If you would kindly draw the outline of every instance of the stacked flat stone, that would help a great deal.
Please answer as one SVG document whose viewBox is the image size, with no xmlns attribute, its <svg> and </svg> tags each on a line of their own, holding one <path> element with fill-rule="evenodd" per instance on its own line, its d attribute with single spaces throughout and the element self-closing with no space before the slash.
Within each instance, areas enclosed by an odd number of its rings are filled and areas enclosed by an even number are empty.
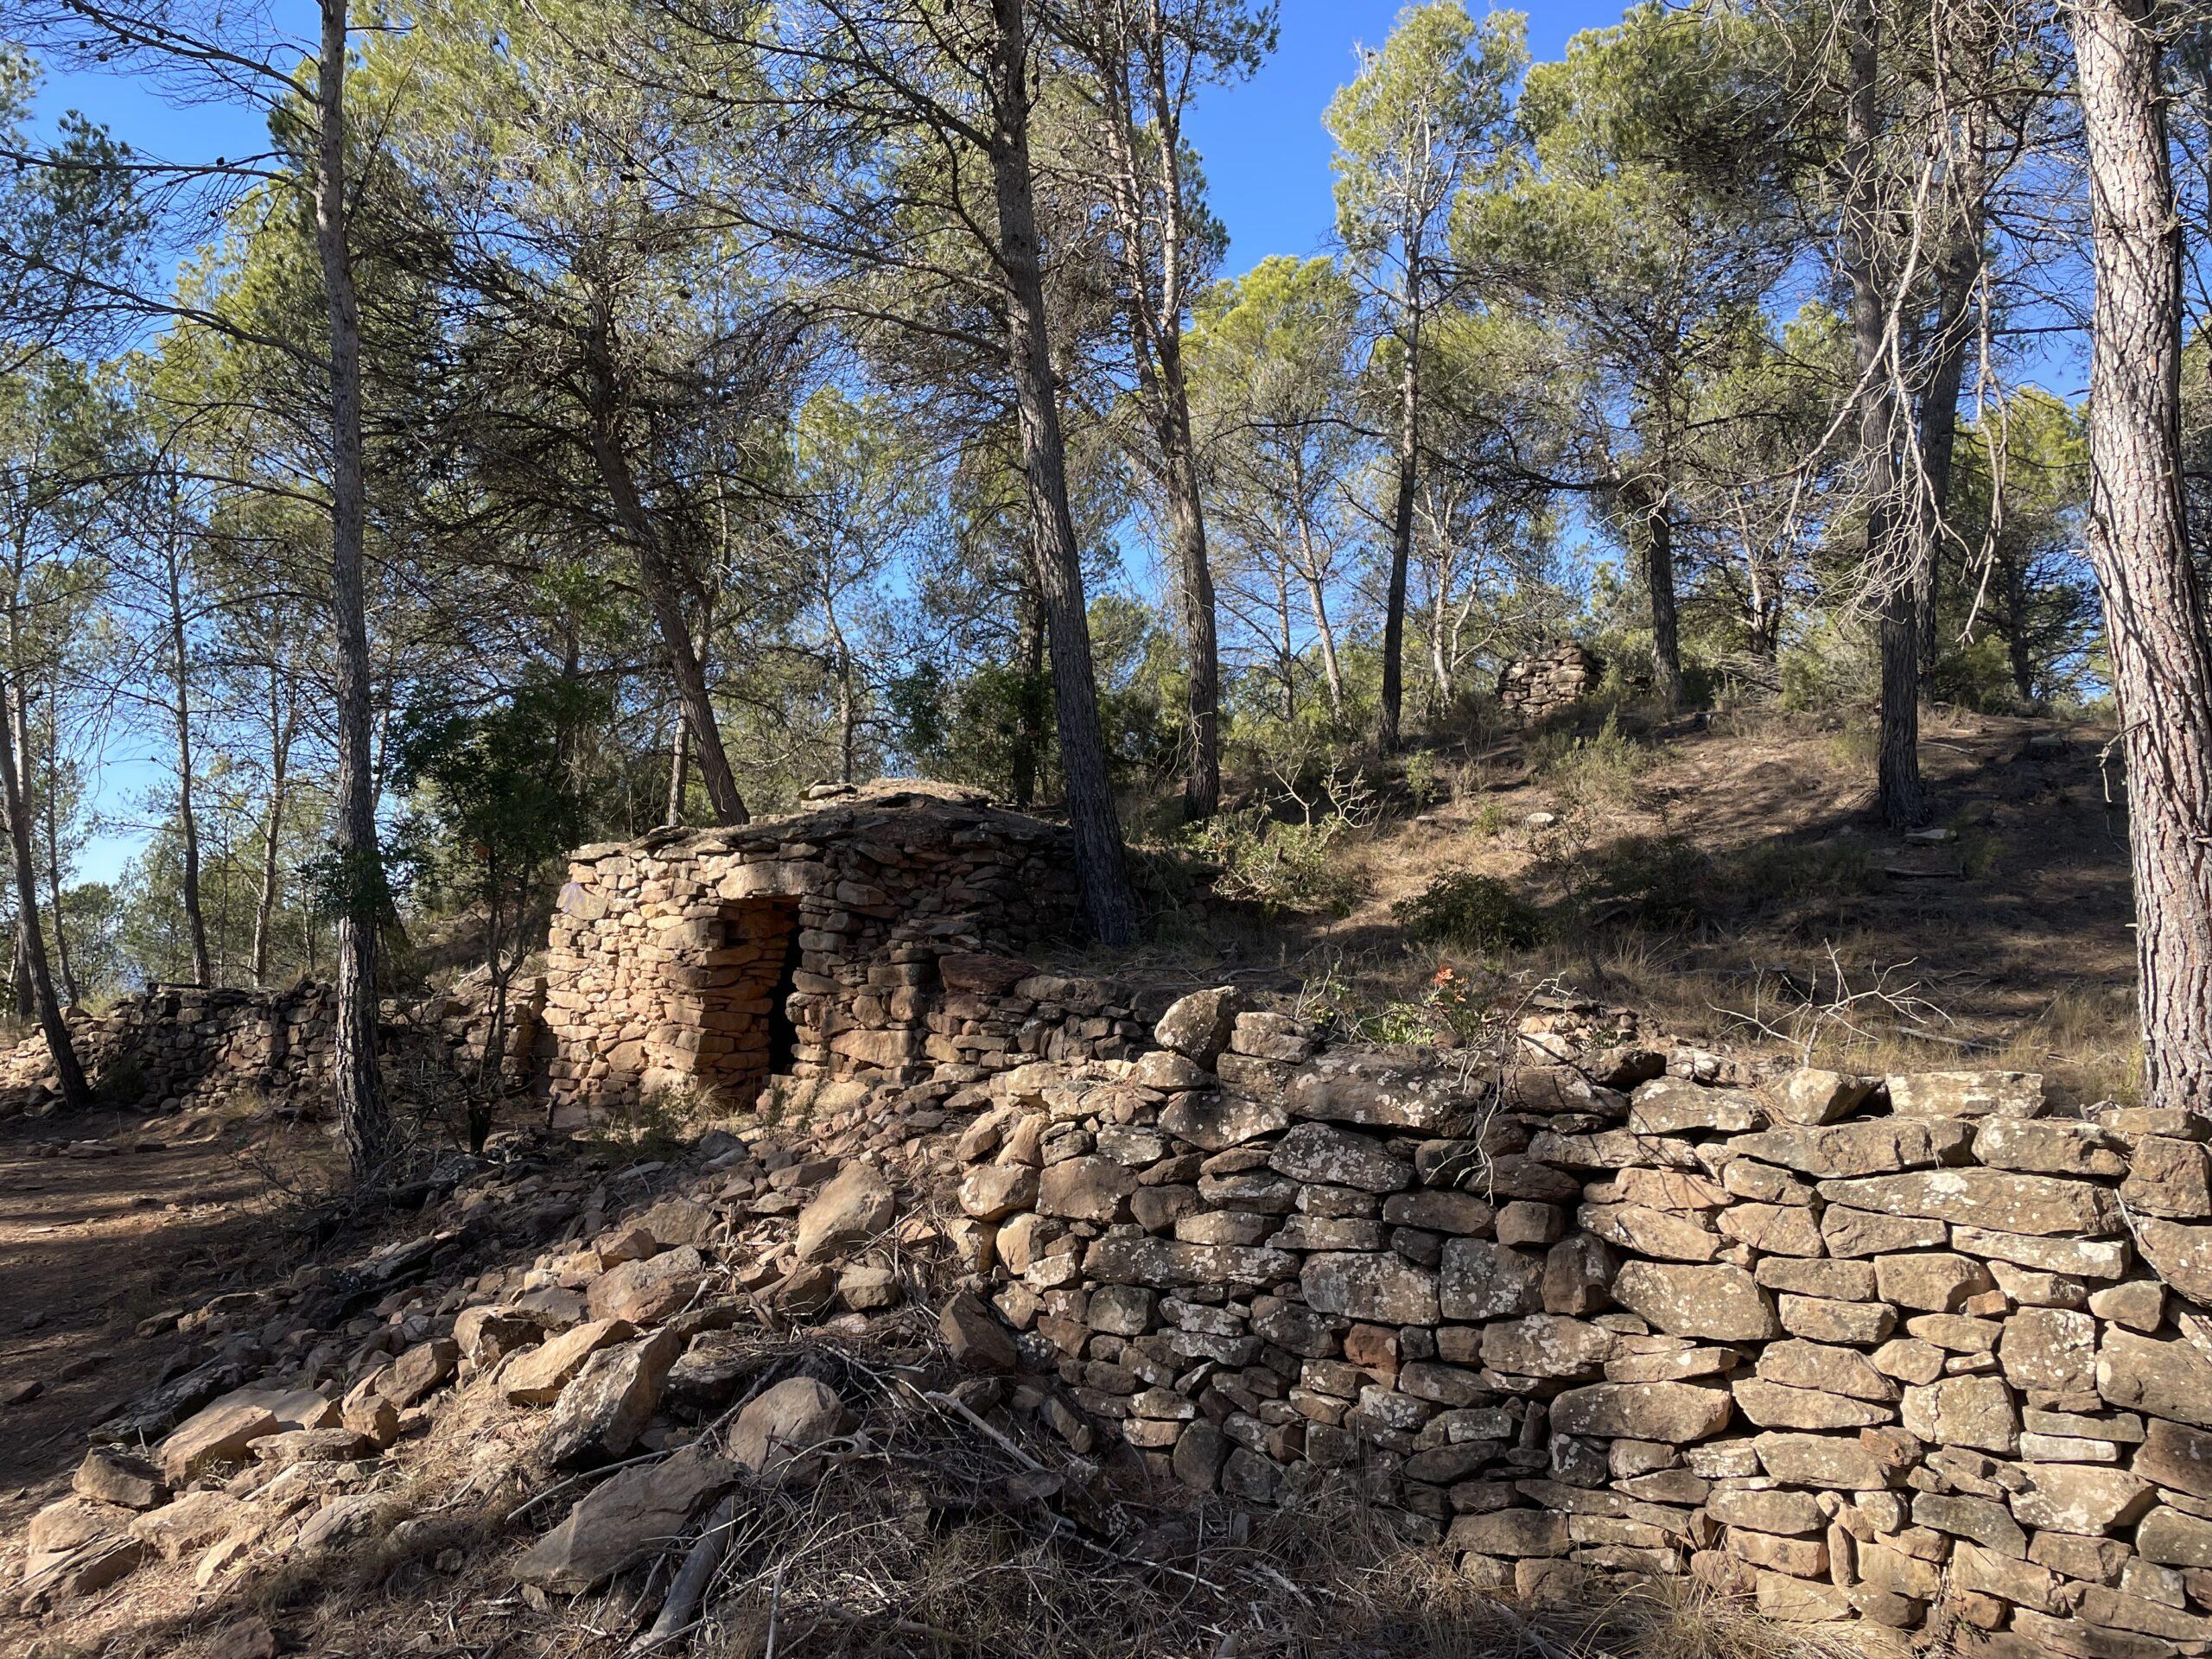
<svg viewBox="0 0 2212 1659">
<path fill-rule="evenodd" d="M 657 832 L 632 843 L 585 848 L 575 854 L 551 929 L 547 1021 L 553 1037 L 548 1078 L 557 1107 L 573 1122 L 667 1090 L 703 1096 L 729 1109 L 749 1105 L 772 1076 L 911 1083 L 931 1077 L 938 1062 L 1002 1058 L 1021 1018 L 1008 1007 L 1015 986 L 942 971 L 942 960 L 1026 951 L 1075 937 L 1071 866 L 1065 830 L 991 807 L 979 795 L 935 785 L 895 784 L 861 789 L 791 817 L 732 830 Z M 788 1053 L 776 1052 L 777 1027 L 785 1021 Z"/>
<path fill-rule="evenodd" d="M 89 1078 L 116 1105 L 170 1112 L 252 1095 L 289 1109 L 318 1114 L 327 1103 L 335 1034 L 335 991 L 327 982 L 308 982 L 278 992 L 159 985 L 120 999 L 105 1012 L 69 1011 L 71 1037 Z M 387 1056 L 431 1054 L 473 1070 L 490 1034 L 489 1000 L 480 978 L 417 1006 L 385 1005 L 379 1038 Z M 59 1097 L 44 1038 L 35 1033 L 0 1058 L 0 1117 L 37 1109 Z M 510 987 L 505 1052 L 509 1075 L 519 1083 L 535 1068 L 543 980 L 530 977 Z"/>
<path fill-rule="evenodd" d="M 993 1080 L 994 1106 L 963 1133 L 959 1198 L 1003 1318 L 1049 1340 L 1079 1403 L 1187 1484 L 1264 1503 L 1350 1471 L 1411 1540 L 1446 1545 L 1478 1585 L 1530 1596 L 1578 1592 L 1594 1573 L 1693 1572 L 1787 1621 L 1859 1620 L 1876 1643 L 1935 1629 L 1967 1654 L 2118 1656 L 2212 1653 L 2212 1330 L 2182 1295 L 2212 1300 L 2212 1193 L 2200 1120 L 2106 1108 L 2088 1122 L 2045 1118 L 2039 1078 L 1982 1071 L 1869 1079 L 1806 1070 L 1764 1090 L 1658 1074 L 1668 1056 L 1617 1052 L 1599 1082 L 1563 1065 L 1505 1073 L 1374 1053 L 1320 1052 L 1303 1027 L 1213 991 L 1177 1004 L 1135 1061 L 1019 1066 Z"/>
<path fill-rule="evenodd" d="M 1498 700 L 1510 715 L 1524 722 L 1535 722 L 1568 709 L 1587 692 L 1598 677 L 1602 666 L 1596 657 L 1574 641 L 1566 641 L 1511 660 L 1502 671 L 1497 689 Z"/>
</svg>

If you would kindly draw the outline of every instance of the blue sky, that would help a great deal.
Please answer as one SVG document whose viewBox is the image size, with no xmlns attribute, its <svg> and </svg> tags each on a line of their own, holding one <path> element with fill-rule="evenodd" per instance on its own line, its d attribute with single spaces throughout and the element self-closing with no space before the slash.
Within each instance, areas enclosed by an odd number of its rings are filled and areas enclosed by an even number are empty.
<svg viewBox="0 0 2212 1659">
<path fill-rule="evenodd" d="M 1212 207 L 1230 234 L 1228 270 L 1241 270 L 1274 254 L 1309 255 L 1324 250 L 1333 220 L 1330 142 L 1319 119 L 1331 94 L 1353 73 L 1355 44 L 1381 44 L 1400 8 L 1395 0 L 1283 0 L 1279 49 L 1251 81 L 1209 92 L 1192 114 L 1190 133 L 1204 160 Z M 146 156 L 181 162 L 257 153 L 266 145 L 266 130 L 257 111 L 241 105 L 171 105 L 152 86 L 117 75 L 56 74 L 42 88 L 39 112 L 48 120 L 79 109 Z M 134 746 L 112 747 L 99 766 L 94 785 L 94 808 L 111 825 L 87 847 L 79 864 L 80 880 L 111 880 L 144 841 L 143 802 L 162 782 L 158 765 Z M 1536 0 L 1528 8 L 1530 53 L 1538 60 L 1559 56 L 1571 34 L 1618 21 L 1621 6 L 1601 0 Z"/>
</svg>

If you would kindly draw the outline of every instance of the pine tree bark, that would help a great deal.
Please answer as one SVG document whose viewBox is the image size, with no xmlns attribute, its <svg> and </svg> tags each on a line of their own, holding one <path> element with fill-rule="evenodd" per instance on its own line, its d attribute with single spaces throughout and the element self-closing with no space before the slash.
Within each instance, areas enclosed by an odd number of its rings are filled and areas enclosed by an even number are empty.
<svg viewBox="0 0 2212 1659">
<path fill-rule="evenodd" d="M 2183 322 L 2182 235 L 2161 103 L 2160 54 L 2148 0 L 2078 0 L 2069 12 L 2089 166 L 2094 279 L 2089 426 L 2091 477 L 2088 548 L 2102 590 L 2127 776 L 2146 1105 L 2212 1115 L 2212 628 L 2185 531 L 2180 466 L 2180 371 Z"/>
<path fill-rule="evenodd" d="M 46 750 L 46 781 L 39 814 L 44 827 L 48 906 L 52 920 L 54 959 L 64 998 L 73 1007 L 82 998 L 70 955 L 63 907 L 62 861 L 60 848 L 60 778 L 58 754 L 60 714 L 59 690 L 53 690 L 49 697 L 51 728 Z"/>
<path fill-rule="evenodd" d="M 1897 392 L 1884 360 L 1886 315 L 1880 278 L 1883 206 L 1876 168 L 1880 130 L 1878 12 L 1874 0 L 1859 0 L 1852 13 L 1848 41 L 1849 81 L 1844 162 L 1843 258 L 1849 286 L 1852 332 L 1861 402 L 1858 437 L 1866 504 L 1866 577 L 1878 585 L 1878 643 L 1881 690 L 1878 780 L 1879 812 L 1886 827 L 1900 831 L 1920 824 L 1927 811 L 1917 755 L 1919 696 L 1917 588 L 1909 548 L 1895 545 L 1897 468 L 1894 450 Z"/>
<path fill-rule="evenodd" d="M 1918 432 L 1922 467 L 1921 489 L 1916 495 L 1916 537 L 1919 562 L 1916 575 L 1919 675 L 1923 696 L 1929 690 L 1939 653 L 1937 599 L 1950 509 L 1958 424 L 1958 404 L 1968 354 L 1973 296 L 1981 273 L 1989 185 L 1987 149 L 1988 113 L 1986 94 L 1995 48 L 1995 31 L 1983 6 L 1969 4 L 1942 8 L 1942 20 L 1952 26 L 1951 57 L 1969 69 L 1955 140 L 1957 150 L 1945 192 L 1948 207 L 1943 248 L 1936 270 L 1937 307 L 1928 378 L 1922 393 Z"/>
<path fill-rule="evenodd" d="M 214 984 L 201 893 L 201 860 L 194 791 L 195 762 L 192 738 L 192 710 L 188 644 L 181 572 L 182 554 L 176 543 L 176 492 L 173 484 L 163 550 L 176 772 L 178 785 L 178 817 L 182 866 L 182 894 L 195 983 L 206 988 Z"/>
<path fill-rule="evenodd" d="M 282 882 L 280 864 L 283 824 L 295 714 L 283 694 L 282 669 L 272 653 L 270 673 L 270 775 L 251 950 L 251 979 L 256 988 L 267 988 L 273 943 L 272 926 Z"/>
<path fill-rule="evenodd" d="M 391 1152 L 391 1123 L 382 1090 L 378 1053 L 378 928 L 384 905 L 383 878 L 375 817 L 372 671 L 365 620 L 365 482 L 363 448 L 359 319 L 349 234 L 345 90 L 348 31 L 346 0 L 321 0 L 321 48 L 317 71 L 314 221 L 327 315 L 331 432 L 332 600 L 336 641 L 337 764 L 334 840 L 346 892 L 338 920 L 334 1079 L 340 1134 L 356 1180 L 374 1179 Z"/>
<path fill-rule="evenodd" d="M 1679 611 L 1675 584 L 1673 526 L 1666 504 L 1657 486 L 1648 482 L 1643 486 L 1647 499 L 1644 512 L 1645 575 L 1653 632 L 1654 690 L 1662 707 L 1670 713 L 1680 708 L 1685 696 L 1679 644 Z"/>
<path fill-rule="evenodd" d="M 1019 665 L 1018 703 L 1010 765 L 1012 799 L 1014 805 L 1026 810 L 1035 803 L 1039 770 L 1044 750 L 1044 705 L 1045 645 L 1040 601 L 1033 587 L 1023 589 L 1017 601 L 1018 618 L 1016 659 Z"/>
<path fill-rule="evenodd" d="M 1050 350 L 1029 145 L 1029 31 L 1024 0 L 993 0 L 991 161 L 998 232 L 996 255 L 1006 286 L 1009 363 L 1017 406 L 1021 460 L 1030 505 L 1036 569 L 1050 639 L 1055 709 L 1081 906 L 1087 923 L 1101 944 L 1125 944 L 1135 938 L 1136 918 L 1099 718 L 1080 556 L 1069 503 L 1064 442 Z"/>
<path fill-rule="evenodd" d="M 671 742 L 669 783 L 664 823 L 671 827 L 683 825 L 683 808 L 688 788 L 690 729 L 679 698 Z"/>
<path fill-rule="evenodd" d="M 1160 5 L 1131 8 L 1117 3 L 1100 7 L 1077 34 L 1093 62 L 1110 177 L 1108 195 L 1117 224 L 1126 304 L 1141 406 L 1151 427 L 1177 582 L 1186 656 L 1185 709 L 1190 739 L 1184 791 L 1185 817 L 1201 822 L 1217 810 L 1220 789 L 1219 717 L 1220 677 L 1216 599 L 1181 345 L 1189 282 L 1188 227 L 1180 122 L 1185 88 L 1171 85 L 1169 23 Z M 1157 226 L 1142 172 L 1147 148 L 1156 173 Z M 1149 105 L 1149 122 L 1140 114 L 1140 105 Z"/>
<path fill-rule="evenodd" d="M 1405 354 L 1400 374 L 1398 424 L 1395 443 L 1395 493 L 1393 512 L 1390 561 L 1386 590 L 1376 747 L 1385 755 L 1395 753 L 1402 742 L 1402 656 L 1406 601 L 1417 487 L 1421 396 L 1420 353 L 1422 321 L 1419 272 L 1408 270 L 1407 283 L 1406 322 L 1402 342 Z"/>
<path fill-rule="evenodd" d="M 4 804 L 11 849 L 17 911 L 17 935 L 40 1027 L 47 1043 L 64 1106 L 73 1111 L 88 1109 L 92 1103 L 90 1087 L 75 1050 L 48 966 L 40 914 L 30 806 L 22 766 L 24 757 L 16 742 L 15 719 L 0 717 L 0 804 Z M 0 684 L 0 699 L 12 696 L 14 689 Z"/>
</svg>

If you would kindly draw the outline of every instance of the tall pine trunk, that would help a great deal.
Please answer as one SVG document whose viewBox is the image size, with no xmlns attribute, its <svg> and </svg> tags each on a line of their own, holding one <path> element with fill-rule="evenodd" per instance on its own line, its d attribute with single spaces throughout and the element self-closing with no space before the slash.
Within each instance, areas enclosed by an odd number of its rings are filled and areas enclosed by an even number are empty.
<svg viewBox="0 0 2212 1659">
<path fill-rule="evenodd" d="M 1195 822 L 1211 817 L 1218 808 L 1221 788 L 1219 696 L 1220 677 L 1215 593 L 1179 351 L 1163 349 L 1162 393 L 1172 404 L 1162 424 L 1168 446 L 1163 475 L 1171 535 L 1176 543 L 1186 652 L 1185 714 L 1190 726 L 1190 759 L 1185 779 L 1185 817 Z M 1164 365 L 1171 358 L 1178 364 L 1171 373 Z"/>
<path fill-rule="evenodd" d="M 1036 573 L 1049 632 L 1056 716 L 1080 901 L 1084 918 L 1101 943 L 1122 945 L 1135 939 L 1136 918 L 1099 718 L 1080 556 L 1069 504 L 1064 443 L 1051 355 L 1028 141 L 1029 56 L 1025 0 L 994 0 L 991 75 L 994 126 L 990 147 L 998 233 L 997 258 L 1006 286 L 1009 363 L 1017 406 L 1021 457 L 1031 512 Z"/>
<path fill-rule="evenodd" d="M 163 558 L 169 639 L 179 828 L 182 863 L 182 895 L 195 983 L 207 988 L 214 984 L 201 893 L 201 859 L 195 798 L 189 662 L 181 574 L 182 551 L 178 545 L 177 493 L 172 484 L 163 550 Z"/>
<path fill-rule="evenodd" d="M 1419 362 L 1422 320 L 1419 270 L 1409 264 L 1407 278 L 1406 324 L 1403 340 L 1404 359 L 1401 368 L 1395 456 L 1395 494 L 1393 511 L 1390 558 L 1386 591 L 1377 747 L 1386 755 L 1395 752 L 1402 742 L 1402 656 L 1406 601 L 1417 487 L 1421 383 Z"/>
<path fill-rule="evenodd" d="M 683 823 L 683 808 L 688 788 L 690 729 L 679 698 L 671 742 L 669 783 L 664 823 L 671 827 L 679 826 Z"/>
<path fill-rule="evenodd" d="M 45 866 L 54 950 L 54 965 L 58 969 L 62 994 L 72 1007 L 82 1001 L 70 953 L 63 911 L 62 861 L 60 849 L 60 776 L 58 750 L 60 739 L 60 709 L 58 688 L 49 696 L 51 728 L 46 750 L 46 783 L 40 810 L 45 834 Z"/>
<path fill-rule="evenodd" d="M 2182 238 L 2161 104 L 2159 51 L 2148 0 L 2080 0 L 2069 13 L 2089 166 L 2095 286 L 2089 410 L 2091 477 L 2088 550 L 2101 587 L 2127 772 L 2145 1104 L 2212 1114 L 2212 635 L 2186 532 L 2181 484 Z"/>
<path fill-rule="evenodd" d="M 1923 694 L 1929 690 L 1939 652 L 1937 599 L 1951 507 L 1960 397 L 1970 346 L 1973 295 L 1980 275 L 1989 184 L 1986 150 L 1988 115 L 1982 94 L 1993 54 L 1994 35 L 1979 6 L 1961 8 L 1973 35 L 1956 42 L 1958 53 L 1977 73 L 1976 83 L 1967 86 L 1955 141 L 1959 148 L 1947 191 L 1955 220 L 1946 225 L 1946 241 L 1936 270 L 1937 297 L 1936 338 L 1920 408 L 1921 488 L 1916 494 L 1915 520 L 1918 563 L 1916 574 L 1919 677 Z"/>
<path fill-rule="evenodd" d="M 1214 588 L 1181 344 L 1188 279 L 1185 200 L 1180 122 L 1184 89 L 1170 84 L 1168 22 L 1160 6 L 1103 9 L 1085 43 L 1096 73 L 1103 137 L 1110 163 L 1108 196 L 1117 224 L 1128 316 L 1140 397 L 1157 453 L 1156 475 L 1164 499 L 1186 653 L 1185 711 L 1190 735 L 1184 791 L 1185 817 L 1203 821 L 1217 809 L 1220 788 L 1219 659 Z M 1157 213 L 1156 244 L 1141 162 L 1147 147 L 1156 169 Z M 1141 124 L 1140 105 L 1149 105 L 1150 121 Z"/>
<path fill-rule="evenodd" d="M 272 926 L 282 882 L 280 859 L 283 817 L 295 715 L 283 694 L 282 670 L 272 652 L 270 682 L 270 776 L 251 949 L 251 979 L 256 988 L 267 988 L 273 942 Z"/>
<path fill-rule="evenodd" d="M 1919 696 L 1917 589 L 1909 551 L 1896 545 L 1894 427 L 1897 391 L 1884 362 L 1886 315 L 1880 277 L 1884 205 L 1876 170 L 1880 133 L 1878 15 L 1875 0 L 1857 0 L 1850 24 L 1842 236 L 1854 353 L 1861 399 L 1858 438 L 1866 502 L 1866 562 L 1868 578 L 1878 585 L 1881 695 L 1878 778 L 1880 815 L 1889 829 L 1904 830 L 1919 825 L 1927 811 L 1917 755 Z"/>
<path fill-rule="evenodd" d="M 1013 804 L 1026 810 L 1035 803 L 1045 741 L 1044 674 L 1045 648 L 1041 603 L 1033 586 L 1023 588 L 1017 601 L 1018 702 L 1009 767 Z"/>
<path fill-rule="evenodd" d="M 378 931 L 385 899 L 375 813 L 371 663 L 365 620 L 365 486 L 363 447 L 359 320 L 349 236 L 345 105 L 347 34 L 346 0 L 321 0 L 315 197 L 315 237 L 327 312 L 331 433 L 332 599 L 336 639 L 337 748 L 335 844 L 345 888 L 337 923 L 336 1020 L 334 1077 L 340 1132 L 355 1179 L 372 1179 L 391 1151 L 391 1124 L 381 1087 L 378 1052 Z"/>
<path fill-rule="evenodd" d="M 1653 634 L 1654 690 L 1662 706 L 1670 712 L 1680 707 L 1685 696 L 1679 644 L 1679 610 L 1675 587 L 1673 525 L 1661 486 L 1646 482 L 1647 503 L 1644 512 L 1645 575 Z"/>
<path fill-rule="evenodd" d="M 17 929 L 38 1021 L 48 1046 L 64 1105 L 74 1111 L 92 1105 L 90 1089 L 73 1046 L 48 966 L 39 908 L 31 806 L 22 767 L 24 759 L 17 746 L 14 720 L 0 718 L 0 791 L 4 791 L 4 804 L 12 854 L 17 912 Z M 12 689 L 0 685 L 0 696 L 10 695 Z"/>
</svg>

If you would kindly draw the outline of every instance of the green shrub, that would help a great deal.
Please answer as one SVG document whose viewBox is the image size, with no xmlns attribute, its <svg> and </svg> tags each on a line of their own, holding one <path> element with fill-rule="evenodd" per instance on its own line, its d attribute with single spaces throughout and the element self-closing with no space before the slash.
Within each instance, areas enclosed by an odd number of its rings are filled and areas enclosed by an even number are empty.
<svg viewBox="0 0 2212 1659">
<path fill-rule="evenodd" d="M 1556 728 L 1541 733 L 1530 741 L 1528 753 L 1531 770 L 1548 782 L 1566 805 L 1588 811 L 1620 809 L 1634 802 L 1637 781 L 1650 763 L 1647 752 L 1621 732 L 1617 718 L 1610 714 L 1595 735 L 1581 738 Z"/>
<path fill-rule="evenodd" d="M 1424 942 L 1448 940 L 1467 944 L 1484 951 L 1530 949 L 1541 941 L 1545 931 L 1542 916 L 1525 898 L 1499 878 L 1469 871 L 1456 871 L 1438 877 L 1421 895 L 1393 904 L 1392 914 L 1411 940 Z"/>
<path fill-rule="evenodd" d="M 1403 771 L 1404 784 L 1409 798 L 1417 810 L 1422 810 L 1449 798 L 1452 791 L 1441 762 L 1433 750 L 1422 749 L 1411 752 L 1405 759 Z"/>
<path fill-rule="evenodd" d="M 1351 828 L 1343 817 L 1330 815 L 1303 824 L 1274 821 L 1257 808 L 1240 812 L 1223 813 L 1187 832 L 1185 845 L 1218 868 L 1213 887 L 1219 896 L 1255 904 L 1268 912 L 1344 913 L 1357 902 L 1363 890 L 1357 879 L 1344 866 L 1339 845 Z"/>
<path fill-rule="evenodd" d="M 1575 893 L 1587 919 L 1594 923 L 1616 922 L 1659 931 L 1675 931 L 1695 925 L 1708 914 L 1717 893 L 1717 873 L 1710 857 L 1679 835 L 1623 836 L 1589 857 Z"/>
</svg>

